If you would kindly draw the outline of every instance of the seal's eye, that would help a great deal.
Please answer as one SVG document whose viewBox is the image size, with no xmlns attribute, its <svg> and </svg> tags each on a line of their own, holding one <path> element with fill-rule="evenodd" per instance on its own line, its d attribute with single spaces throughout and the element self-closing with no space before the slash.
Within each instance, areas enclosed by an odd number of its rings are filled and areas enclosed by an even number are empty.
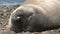
<svg viewBox="0 0 60 34">
<path fill-rule="evenodd" d="M 19 17 L 15 17 L 18 19 L 22 18 L 18 16 Z"/>
<path fill-rule="evenodd" d="M 32 16 L 29 16 L 28 20 L 30 20 Z"/>
</svg>

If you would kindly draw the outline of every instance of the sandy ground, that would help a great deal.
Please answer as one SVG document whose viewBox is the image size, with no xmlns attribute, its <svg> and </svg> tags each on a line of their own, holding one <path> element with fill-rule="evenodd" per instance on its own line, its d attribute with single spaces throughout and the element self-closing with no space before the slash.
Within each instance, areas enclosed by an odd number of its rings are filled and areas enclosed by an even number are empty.
<svg viewBox="0 0 60 34">
<path fill-rule="evenodd" d="M 5 29 L 5 25 L 6 25 L 6 23 L 8 23 L 8 20 L 10 15 L 19 5 L 15 5 L 15 6 L 0 6 L 0 34 L 17 34 L 12 32 L 12 31 L 9 31 L 9 30 Z M 26 33 L 24 33 L 24 34 L 60 34 L 60 29 L 50 30 L 49 31 L 44 31 L 44 32 L 37 33 L 38 32 L 30 33 L 30 32 L 26 32 Z M 18 33 L 18 34 L 21 34 L 21 33 Z M 4 30 L 5 29 L 5 30 Z M 22 34 L 23 34 L 23 33 Z"/>
</svg>

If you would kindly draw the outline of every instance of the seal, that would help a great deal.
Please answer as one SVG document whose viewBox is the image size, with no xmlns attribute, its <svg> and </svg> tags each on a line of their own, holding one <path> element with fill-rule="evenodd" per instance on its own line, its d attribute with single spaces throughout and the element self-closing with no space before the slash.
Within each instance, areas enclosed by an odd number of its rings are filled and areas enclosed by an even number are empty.
<svg viewBox="0 0 60 34">
<path fill-rule="evenodd" d="M 59 19 L 60 18 L 60 15 L 59 14 L 60 14 L 60 11 L 59 11 L 60 9 L 59 9 L 60 7 L 59 8 L 60 4 L 58 3 L 58 0 L 51 0 L 52 1 L 48 0 L 48 2 L 46 3 L 46 0 L 45 1 L 43 0 L 43 3 L 38 4 L 38 0 L 34 1 L 33 3 L 30 2 L 30 3 L 24 4 L 22 5 L 12 12 L 10 18 L 9 18 L 9 22 L 7 26 L 11 30 L 17 33 L 24 31 L 25 32 L 29 31 L 29 32 L 41 32 L 41 31 L 51 30 L 52 29 L 60 28 L 60 23 L 59 22 L 60 22 L 60 19 Z M 36 2 L 36 4 L 34 4 L 34 2 Z M 56 4 L 55 3 L 56 2 Z M 53 3 L 51 4 L 51 3 Z M 53 4 L 53 5 L 52 5 Z M 57 5 L 56 5 L 57 4 Z"/>
</svg>

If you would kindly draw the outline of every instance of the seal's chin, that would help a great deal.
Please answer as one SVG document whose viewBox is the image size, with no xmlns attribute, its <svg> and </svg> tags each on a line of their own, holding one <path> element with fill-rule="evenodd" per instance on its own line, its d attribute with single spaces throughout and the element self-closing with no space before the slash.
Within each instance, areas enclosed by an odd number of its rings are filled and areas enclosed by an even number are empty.
<svg viewBox="0 0 60 34">
<path fill-rule="evenodd" d="M 17 27 L 11 27 L 10 30 L 15 32 L 16 33 L 22 32 L 22 29 Z"/>
</svg>

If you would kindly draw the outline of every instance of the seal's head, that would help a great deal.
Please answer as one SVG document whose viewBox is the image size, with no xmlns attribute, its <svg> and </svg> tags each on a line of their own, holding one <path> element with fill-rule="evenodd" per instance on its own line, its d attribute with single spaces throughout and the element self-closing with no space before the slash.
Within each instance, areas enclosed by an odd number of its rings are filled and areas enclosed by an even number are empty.
<svg viewBox="0 0 60 34">
<path fill-rule="evenodd" d="M 45 16 L 45 13 L 44 10 L 42 10 L 42 8 L 40 8 L 39 6 L 35 6 L 35 5 L 26 5 L 26 6 L 21 6 L 17 8 L 15 11 L 13 11 L 13 13 L 11 15 L 9 20 L 8 26 L 10 28 L 10 30 L 12 30 L 17 33 L 19 32 L 25 31 L 26 32 L 26 31 L 39 31 L 39 30 L 37 30 L 37 28 L 35 30 L 34 27 L 36 27 L 36 25 L 40 24 L 40 22 L 45 22 L 46 21 L 46 16 Z M 45 18 L 43 19 L 43 18 Z M 44 17 L 43 17 L 44 16 Z M 39 27 L 40 27 L 40 26 Z"/>
<path fill-rule="evenodd" d="M 16 9 L 11 15 L 9 20 L 9 24 L 10 28 L 9 26 L 10 30 L 12 30 L 16 32 L 22 32 L 23 30 L 26 31 L 23 29 L 26 29 L 28 25 L 28 21 L 30 20 L 32 13 L 33 15 L 32 8 L 27 8 L 29 7 L 23 8 L 25 7 L 20 7 Z"/>
</svg>

